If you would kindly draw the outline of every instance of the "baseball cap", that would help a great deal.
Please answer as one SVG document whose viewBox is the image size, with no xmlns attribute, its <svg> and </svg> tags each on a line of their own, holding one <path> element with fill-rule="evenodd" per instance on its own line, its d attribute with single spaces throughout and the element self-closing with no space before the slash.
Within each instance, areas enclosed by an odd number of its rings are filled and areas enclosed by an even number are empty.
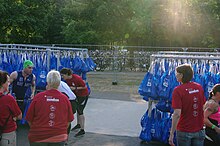
<svg viewBox="0 0 220 146">
<path fill-rule="evenodd" d="M 24 61 L 23 68 L 32 67 L 34 66 L 33 62 L 29 60 L 25 60 L 27 61 Z"/>
</svg>

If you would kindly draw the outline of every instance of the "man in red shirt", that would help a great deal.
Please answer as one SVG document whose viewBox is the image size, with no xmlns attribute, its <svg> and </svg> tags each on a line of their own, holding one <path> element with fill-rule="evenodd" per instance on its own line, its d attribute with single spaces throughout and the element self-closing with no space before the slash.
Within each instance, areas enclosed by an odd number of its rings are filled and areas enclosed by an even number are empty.
<svg viewBox="0 0 220 146">
<path fill-rule="evenodd" d="M 29 143 L 30 141 L 30 146 L 35 146 L 39 145 L 39 146 L 43 143 L 52 143 L 56 144 L 56 146 L 60 145 L 60 146 L 64 145 L 65 141 L 66 141 L 68 136 L 67 133 L 67 129 L 69 125 L 74 118 L 73 116 L 72 109 L 71 105 L 67 96 L 57 90 L 59 85 L 60 85 L 61 77 L 58 71 L 53 70 L 48 73 L 47 78 L 47 90 L 43 92 L 38 93 L 34 98 L 29 108 L 26 116 L 26 120 L 27 120 L 30 126 L 30 130 L 28 135 Z"/>
<path fill-rule="evenodd" d="M 204 115 L 203 117 L 203 106 L 206 100 L 202 86 L 196 83 L 191 81 L 193 77 L 193 71 L 190 65 L 184 64 L 185 65 L 181 65 L 176 68 L 176 75 L 177 81 L 182 83 L 181 85 L 177 86 L 174 90 L 172 94 L 172 107 L 174 110 L 174 112 L 172 116 L 172 126 L 170 132 L 169 143 L 170 145 L 174 145 L 173 141 L 174 133 L 176 130 L 177 140 L 178 146 L 203 146 L 204 139 L 205 137 L 205 133 L 203 127 L 204 123 L 203 122 Z"/>
<path fill-rule="evenodd" d="M 73 91 L 76 96 L 76 102 L 77 108 L 76 106 L 77 114 L 77 125 L 71 130 L 79 129 L 80 127 L 80 131 L 75 135 L 75 137 L 80 136 L 85 134 L 84 127 L 85 122 L 85 118 L 83 112 L 84 109 L 87 103 L 88 99 L 89 92 L 87 87 L 85 83 L 81 77 L 75 74 L 73 74 L 71 69 L 67 68 L 62 68 L 64 69 L 61 69 L 60 73 L 62 77 L 70 87 L 72 91 Z"/>
</svg>

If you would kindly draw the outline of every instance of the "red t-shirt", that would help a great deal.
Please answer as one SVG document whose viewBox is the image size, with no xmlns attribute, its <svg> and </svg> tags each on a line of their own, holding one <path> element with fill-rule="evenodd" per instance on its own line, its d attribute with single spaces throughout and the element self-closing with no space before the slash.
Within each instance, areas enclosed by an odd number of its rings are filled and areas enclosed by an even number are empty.
<svg viewBox="0 0 220 146">
<path fill-rule="evenodd" d="M 37 94 L 32 101 L 27 113 L 26 118 L 27 121 L 31 122 L 30 130 L 29 131 L 28 138 L 30 142 L 35 142 L 40 141 L 56 136 L 63 134 L 67 134 L 67 128 L 68 122 L 69 122 L 73 121 L 74 117 L 72 112 L 72 108 L 67 96 L 66 96 L 57 90 L 53 89 L 51 89 Z"/>
<path fill-rule="evenodd" d="M 204 116 L 203 115 L 203 106 L 206 100 L 202 86 L 194 82 L 188 82 L 190 83 L 185 83 L 180 85 L 175 88 L 172 94 L 172 105 L 173 109 L 181 109 L 181 113 L 179 121 L 177 126 L 177 130 L 184 132 L 197 132 L 202 129 L 203 125 Z"/>
<path fill-rule="evenodd" d="M 11 114 L 11 115 L 3 131 L 3 133 L 8 133 L 16 130 L 17 128 L 16 122 L 14 121 L 12 117 L 16 117 L 20 115 L 21 113 L 21 111 L 18 105 L 13 96 L 9 95 L 4 95 L 1 93 L 0 92 L 0 96 L 3 96 L 0 99 L 0 125 L 4 125 L 5 123 L 5 122 L 9 116 Z M 11 113 L 10 112 L 11 110 Z"/>
<path fill-rule="evenodd" d="M 75 74 L 72 74 L 72 78 L 71 79 L 67 79 L 66 82 L 69 86 L 73 86 L 74 83 L 74 86 L 79 87 L 85 87 L 86 85 L 82 78 L 79 76 Z M 89 95 L 89 93 L 88 88 L 85 89 L 73 90 L 74 94 L 78 97 L 84 97 Z"/>
</svg>

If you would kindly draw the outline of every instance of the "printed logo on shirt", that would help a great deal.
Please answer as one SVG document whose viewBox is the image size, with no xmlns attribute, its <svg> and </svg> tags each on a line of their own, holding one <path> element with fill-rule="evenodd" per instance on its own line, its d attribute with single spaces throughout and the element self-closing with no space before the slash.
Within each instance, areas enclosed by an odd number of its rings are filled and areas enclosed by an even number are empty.
<svg viewBox="0 0 220 146">
<path fill-rule="evenodd" d="M 56 110 L 56 107 L 54 105 L 50 105 L 50 111 L 52 111 L 52 112 Z"/>
<path fill-rule="evenodd" d="M 50 112 L 49 117 L 51 120 L 55 118 L 55 114 L 53 113 L 51 113 Z"/>
<path fill-rule="evenodd" d="M 193 106 L 194 109 L 197 109 L 198 108 L 198 104 L 194 103 Z"/>
<path fill-rule="evenodd" d="M 196 117 L 198 116 L 198 112 L 197 111 L 193 111 L 193 116 Z"/>
<path fill-rule="evenodd" d="M 193 99 L 194 102 L 197 102 L 198 100 L 198 98 L 194 96 Z"/>
<path fill-rule="evenodd" d="M 23 82 L 23 77 L 20 77 L 18 81 L 21 82 Z"/>
<path fill-rule="evenodd" d="M 48 123 L 50 127 L 54 126 L 55 122 L 52 120 L 50 120 L 49 123 Z"/>
<path fill-rule="evenodd" d="M 198 93 L 200 91 L 198 89 L 194 89 L 194 90 L 189 91 L 189 94 Z"/>
<path fill-rule="evenodd" d="M 23 86 L 23 81 L 21 82 L 17 82 L 17 86 Z"/>
<path fill-rule="evenodd" d="M 46 101 L 49 102 L 59 102 L 59 99 L 49 96 L 46 96 L 45 94 L 46 99 L 47 97 Z"/>
</svg>

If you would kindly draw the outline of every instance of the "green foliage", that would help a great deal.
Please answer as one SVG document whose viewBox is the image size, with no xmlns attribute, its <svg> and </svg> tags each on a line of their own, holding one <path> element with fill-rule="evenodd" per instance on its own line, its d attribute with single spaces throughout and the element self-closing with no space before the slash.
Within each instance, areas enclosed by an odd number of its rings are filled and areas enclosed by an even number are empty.
<svg viewBox="0 0 220 146">
<path fill-rule="evenodd" d="M 0 43 L 45 43 L 61 43 L 84 44 L 103 44 L 126 45 L 168 46 L 183 46 L 220 47 L 220 0 L 132 0 L 30 0 L 0 0 Z"/>
</svg>

